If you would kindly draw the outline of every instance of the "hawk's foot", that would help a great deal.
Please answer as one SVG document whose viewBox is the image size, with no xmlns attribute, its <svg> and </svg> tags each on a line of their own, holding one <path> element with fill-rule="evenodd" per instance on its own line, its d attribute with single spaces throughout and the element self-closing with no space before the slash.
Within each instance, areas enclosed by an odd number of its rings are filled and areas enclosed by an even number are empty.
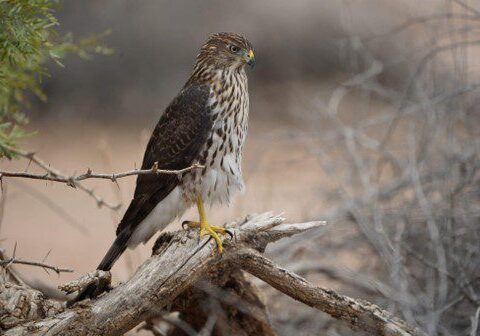
<svg viewBox="0 0 480 336">
<path fill-rule="evenodd" d="M 209 235 L 216 241 L 218 252 L 222 253 L 223 249 L 223 245 L 221 240 L 218 234 L 229 234 L 233 238 L 233 234 L 228 230 L 223 227 L 209 225 L 208 221 L 194 222 L 196 221 L 185 221 L 182 223 L 182 227 L 187 226 L 193 228 L 200 228 L 200 237 L 205 235 Z"/>
</svg>

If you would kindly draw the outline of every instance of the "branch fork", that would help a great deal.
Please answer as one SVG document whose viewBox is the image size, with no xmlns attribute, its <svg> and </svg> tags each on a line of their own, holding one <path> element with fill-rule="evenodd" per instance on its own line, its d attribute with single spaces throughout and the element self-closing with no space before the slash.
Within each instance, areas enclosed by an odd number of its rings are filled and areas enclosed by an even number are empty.
<svg viewBox="0 0 480 336">
<path fill-rule="evenodd" d="M 374 305 L 367 302 L 353 299 L 313 285 L 297 275 L 282 268 L 263 256 L 259 251 L 263 251 L 268 244 L 295 234 L 321 228 L 326 223 L 318 221 L 304 223 L 284 224 L 284 218 L 270 213 L 249 216 L 246 220 L 226 225 L 233 233 L 233 238 L 224 237 L 225 250 L 222 255 L 218 255 L 215 242 L 206 237 L 199 240 L 190 238 L 192 231 L 188 230 L 162 234 L 155 244 L 152 257 L 145 261 L 130 279 L 95 300 L 76 305 L 53 317 L 27 323 L 7 331 L 4 335 L 43 335 L 47 330 L 49 335 L 121 335 L 144 321 L 150 321 L 159 316 L 159 311 L 164 312 L 167 307 L 188 307 L 192 304 L 180 304 L 179 300 L 192 300 L 197 297 L 187 294 L 199 287 L 205 279 L 215 279 L 219 282 L 225 284 L 219 277 L 232 277 L 250 291 L 255 291 L 253 285 L 249 285 L 243 277 L 241 269 L 259 278 L 293 298 L 345 322 L 353 329 L 360 329 L 372 334 L 389 336 L 400 335 L 424 335 L 423 333 L 392 317 L 389 313 Z M 265 314 L 260 320 L 264 321 L 256 329 L 267 335 L 275 335 Z M 63 287 L 69 292 L 82 286 L 87 282 L 80 281 Z M 257 310 L 265 309 L 260 300 L 254 295 L 249 295 Z M 255 335 L 253 331 L 249 333 L 243 329 L 243 335 Z M 220 318 L 214 326 L 220 325 Z"/>
</svg>

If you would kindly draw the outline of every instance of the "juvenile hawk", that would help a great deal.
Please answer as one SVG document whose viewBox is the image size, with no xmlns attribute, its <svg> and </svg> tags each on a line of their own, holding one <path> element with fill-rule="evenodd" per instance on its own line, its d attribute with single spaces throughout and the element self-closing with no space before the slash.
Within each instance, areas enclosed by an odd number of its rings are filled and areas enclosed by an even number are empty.
<svg viewBox="0 0 480 336">
<path fill-rule="evenodd" d="M 249 99 L 245 64 L 253 66 L 255 62 L 252 45 L 245 37 L 233 33 L 220 33 L 210 36 L 200 49 L 192 74 L 181 91 L 174 99 L 161 117 L 147 145 L 141 169 L 150 169 L 156 161 L 160 169 L 177 170 L 188 167 L 195 163 L 202 164 L 204 168 L 191 170 L 180 175 L 163 175 L 151 174 L 138 176 L 134 196 L 116 231 L 117 237 L 97 268 L 107 272 L 127 247 L 132 248 L 147 241 L 158 231 L 162 230 L 177 217 L 181 216 L 187 208 L 196 203 L 200 221 L 193 225 L 200 227 L 200 235 L 210 235 L 215 239 L 220 253 L 222 252 L 222 245 L 217 233 L 225 233 L 225 228 L 209 225 L 205 213 L 204 204 L 227 203 L 234 192 L 243 188 L 241 167 L 242 149 L 247 132 L 249 105 Z M 103 290 L 102 286 L 89 285 L 74 301 L 96 296 Z"/>
</svg>

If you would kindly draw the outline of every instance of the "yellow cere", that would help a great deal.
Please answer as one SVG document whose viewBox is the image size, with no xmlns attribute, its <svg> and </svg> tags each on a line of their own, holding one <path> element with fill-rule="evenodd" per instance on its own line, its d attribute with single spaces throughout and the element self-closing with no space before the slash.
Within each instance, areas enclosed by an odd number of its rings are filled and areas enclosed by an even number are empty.
<svg viewBox="0 0 480 336">
<path fill-rule="evenodd" d="M 254 57 L 254 55 L 253 50 L 250 50 L 247 55 L 248 58 L 250 59 Z"/>
</svg>

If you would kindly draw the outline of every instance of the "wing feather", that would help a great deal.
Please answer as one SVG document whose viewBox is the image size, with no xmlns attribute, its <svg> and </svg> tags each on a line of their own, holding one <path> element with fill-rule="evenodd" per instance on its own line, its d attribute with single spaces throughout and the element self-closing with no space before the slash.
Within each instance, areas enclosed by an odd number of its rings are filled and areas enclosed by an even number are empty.
<svg viewBox="0 0 480 336">
<path fill-rule="evenodd" d="M 160 119 L 150 139 L 145 152 L 141 169 L 150 169 L 157 161 L 159 169 L 179 170 L 191 166 L 199 155 L 202 147 L 205 143 L 213 124 L 207 103 L 209 95 L 209 87 L 205 84 L 199 84 L 193 83 L 184 88 L 168 107 Z M 117 235 L 127 229 L 131 234 L 139 224 L 155 207 L 163 199 L 178 185 L 180 178 L 176 175 L 158 174 L 138 175 L 133 199 L 117 229 Z"/>
</svg>

